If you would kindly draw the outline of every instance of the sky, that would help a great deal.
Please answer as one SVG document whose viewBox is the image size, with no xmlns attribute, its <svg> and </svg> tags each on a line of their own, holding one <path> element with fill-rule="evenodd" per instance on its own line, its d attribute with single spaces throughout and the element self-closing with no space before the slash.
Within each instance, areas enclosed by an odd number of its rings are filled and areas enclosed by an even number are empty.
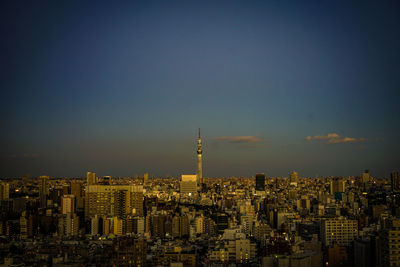
<svg viewBox="0 0 400 267">
<path fill-rule="evenodd" d="M 400 5 L 397 0 L 353 3 L 349 1 L 103 1 L 7 1 L 0 2 L 0 89 L 0 178 L 19 177 L 28 172 L 32 177 L 44 174 L 54 177 L 84 176 L 87 171 L 97 172 L 99 176 L 131 176 L 147 172 L 154 176 L 177 176 L 196 173 L 196 148 L 197 130 L 200 125 L 203 142 L 203 175 L 207 177 L 250 176 L 262 171 L 268 176 L 286 176 L 295 169 L 302 176 L 358 176 L 367 168 L 373 176 L 388 177 L 392 171 L 399 170 L 400 29 Z"/>
</svg>

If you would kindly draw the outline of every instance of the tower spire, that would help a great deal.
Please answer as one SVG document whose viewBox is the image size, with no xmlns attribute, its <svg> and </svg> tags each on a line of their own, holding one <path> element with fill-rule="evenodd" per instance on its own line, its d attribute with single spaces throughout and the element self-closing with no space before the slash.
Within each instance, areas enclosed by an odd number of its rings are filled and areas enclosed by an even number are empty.
<svg viewBox="0 0 400 267">
<path fill-rule="evenodd" d="M 202 172 L 202 143 L 201 138 L 200 127 L 199 125 L 198 132 L 197 149 L 197 182 L 198 186 L 203 183 Z"/>
</svg>

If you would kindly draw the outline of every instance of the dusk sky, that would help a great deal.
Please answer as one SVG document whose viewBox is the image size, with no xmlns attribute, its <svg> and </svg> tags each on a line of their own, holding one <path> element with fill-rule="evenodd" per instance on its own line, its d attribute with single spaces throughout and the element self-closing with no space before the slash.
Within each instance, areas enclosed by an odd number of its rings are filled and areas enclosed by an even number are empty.
<svg viewBox="0 0 400 267">
<path fill-rule="evenodd" d="M 263 1 L 107 1 L 13 1 L 0 2 L 0 86 L 1 90 L 0 105 L 0 178 L 19 177 L 25 172 L 33 176 L 46 174 L 51 177 L 68 176 L 84 176 L 87 171 L 97 172 L 99 176 L 131 176 L 147 172 L 155 176 L 194 174 L 196 170 L 196 150 L 197 128 L 201 127 L 203 142 L 203 176 L 208 177 L 233 176 L 250 176 L 262 171 L 268 176 L 286 176 L 295 169 L 302 176 L 338 176 L 359 175 L 368 168 L 373 176 L 386 177 L 400 166 L 400 111 L 400 5 L 398 1 L 383 1 L 350 3 L 346 1 Z"/>
</svg>

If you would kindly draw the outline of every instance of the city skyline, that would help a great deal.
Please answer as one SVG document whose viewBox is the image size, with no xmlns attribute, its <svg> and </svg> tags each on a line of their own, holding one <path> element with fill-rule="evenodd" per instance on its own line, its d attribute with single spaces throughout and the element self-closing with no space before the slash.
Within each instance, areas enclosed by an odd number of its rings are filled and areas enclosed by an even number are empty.
<svg viewBox="0 0 400 267">
<path fill-rule="evenodd" d="M 2 91 L 0 102 L 2 130 L 0 134 L 0 178 L 21 177 L 25 172 L 33 176 L 48 175 L 52 177 L 81 176 L 91 169 L 102 175 L 131 176 L 148 172 L 156 176 L 176 176 L 196 172 L 196 127 L 202 127 L 203 177 L 250 176 L 258 172 L 271 176 L 287 176 L 295 169 L 301 177 L 330 176 L 359 176 L 367 168 L 375 177 L 388 177 L 392 171 L 398 171 L 400 146 L 398 135 L 400 119 L 398 115 L 400 38 L 397 33 L 400 25 L 398 2 L 366 3 L 361 6 L 345 2 L 321 3 L 314 1 L 299 4 L 251 2 L 206 3 L 156 2 L 123 2 L 111 6 L 106 3 L 51 3 L 43 4 L 5 1 L 0 10 L 1 28 L 6 41 L 0 50 L 2 78 L 0 84 Z"/>
<path fill-rule="evenodd" d="M 202 156 L 203 152 L 202 145 L 202 139 L 200 133 L 200 127 L 198 128 L 197 149 L 196 151 L 197 159 L 195 171 L 197 179 L 197 184 L 203 185 L 202 164 Z M 331 144 L 353 142 L 353 140 L 348 141 L 349 137 L 341 137 L 336 134 L 329 134 L 326 136 L 308 136 L 304 139 L 308 141 L 313 140 L 323 140 L 327 144 Z M 230 142 L 237 143 L 249 143 L 258 142 L 259 138 L 254 137 L 250 136 L 244 136 L 232 137 L 225 136 L 221 137 L 218 137 L 218 139 Z M 140 174 L 136 173 L 132 175 L 122 175 L 124 176 L 113 175 L 109 173 L 100 175 L 99 177 L 142 177 L 142 175 L 148 175 L 148 171 Z M 153 177 L 176 177 L 179 179 L 180 176 L 186 173 L 190 173 L 192 171 L 185 171 L 187 172 L 182 172 L 176 175 L 153 175 Z M 290 170 L 290 172 L 285 175 L 277 175 L 269 176 L 274 177 L 288 177 L 292 180 L 292 171 L 298 175 L 295 170 Z M 342 176 L 355 177 L 360 177 L 366 173 L 371 171 L 366 169 L 362 175 L 359 175 L 362 173 L 351 175 L 344 175 Z M 248 175 L 236 175 L 238 177 L 257 177 L 257 175 L 250 174 Z M 342 175 L 326 175 L 321 177 L 338 177 Z M 214 176 L 215 178 L 228 177 L 235 177 L 235 175 L 232 175 L 228 176 Z M 92 173 L 96 176 L 97 171 L 92 169 L 86 173 L 91 173 L 91 171 L 96 171 Z M 389 178 L 393 171 L 388 174 L 389 175 L 384 176 L 385 178 Z M 308 178 L 313 176 L 304 175 L 300 177 Z M 40 175 L 48 175 L 43 173 L 36 177 L 48 177 Z M 85 177 L 80 175 L 69 176 L 71 177 Z M 20 177 L 27 175 L 31 175 L 28 173 L 23 173 Z M 319 174 L 316 174 L 314 178 L 318 178 Z M 67 177 L 67 176 L 61 175 L 60 178 Z M 11 178 L 18 178 L 16 177 L 8 177 Z M 264 172 L 261 174 L 265 176 Z M 210 176 L 206 178 L 213 178 Z"/>
</svg>

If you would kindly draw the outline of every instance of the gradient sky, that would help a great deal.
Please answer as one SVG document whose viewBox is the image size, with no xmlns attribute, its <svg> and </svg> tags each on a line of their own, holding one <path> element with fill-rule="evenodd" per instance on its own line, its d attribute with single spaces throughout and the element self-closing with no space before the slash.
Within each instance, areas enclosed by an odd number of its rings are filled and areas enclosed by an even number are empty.
<svg viewBox="0 0 400 267">
<path fill-rule="evenodd" d="M 269 176 L 287 176 L 290 171 L 297 170 L 301 176 L 360 175 L 364 169 L 370 169 L 372 175 L 387 177 L 391 171 L 399 169 L 400 33 L 400 6 L 398 1 L 381 1 L 352 4 L 347 1 L 272 1 L 269 5 L 262 1 L 128 1 L 124 2 L 76 1 L 10 1 L 0 2 L 0 86 L 1 90 L 0 177 L 20 177 L 24 172 L 34 176 L 45 174 L 52 176 L 84 176 L 87 171 L 96 171 L 98 175 L 129 176 L 146 172 L 156 176 L 195 174 L 197 126 L 201 126 L 203 139 L 203 172 L 205 176 L 250 176 L 264 171 Z"/>
</svg>

